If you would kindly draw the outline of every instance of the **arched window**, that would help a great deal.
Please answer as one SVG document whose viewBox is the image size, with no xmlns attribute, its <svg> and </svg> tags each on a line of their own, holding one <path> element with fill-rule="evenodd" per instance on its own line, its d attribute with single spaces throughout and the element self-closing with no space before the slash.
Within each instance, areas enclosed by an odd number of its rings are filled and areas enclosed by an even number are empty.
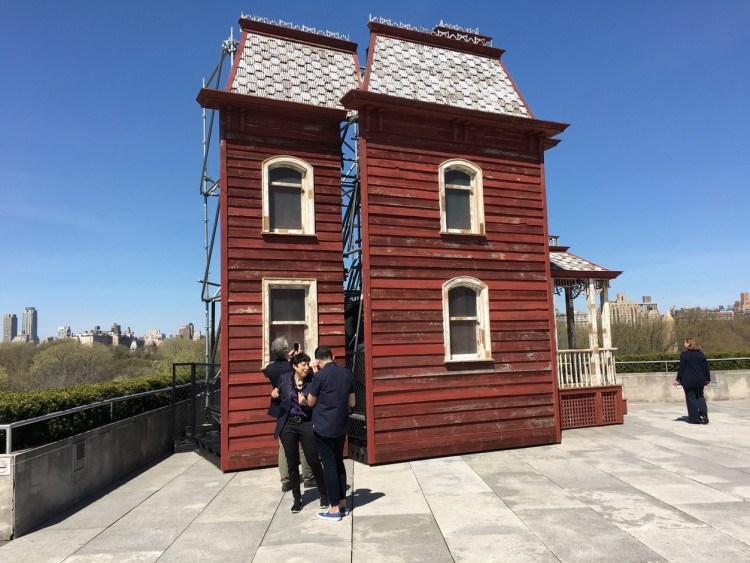
<svg viewBox="0 0 750 563">
<path fill-rule="evenodd" d="M 455 159 L 442 163 L 439 168 L 439 179 L 441 218 L 441 232 L 450 233 L 483 235 L 485 231 L 484 222 L 483 189 L 482 172 L 480 168 L 466 160 Z"/>
<path fill-rule="evenodd" d="M 487 286 L 478 279 L 469 277 L 459 277 L 446 282 L 443 286 L 443 305 L 444 327 L 445 361 L 466 361 L 491 359 L 491 345 L 489 321 L 489 304 Z"/>
<path fill-rule="evenodd" d="M 280 156 L 266 160 L 263 164 L 263 232 L 285 234 L 314 234 L 314 179 L 312 166 L 302 160 L 289 156 Z"/>
</svg>

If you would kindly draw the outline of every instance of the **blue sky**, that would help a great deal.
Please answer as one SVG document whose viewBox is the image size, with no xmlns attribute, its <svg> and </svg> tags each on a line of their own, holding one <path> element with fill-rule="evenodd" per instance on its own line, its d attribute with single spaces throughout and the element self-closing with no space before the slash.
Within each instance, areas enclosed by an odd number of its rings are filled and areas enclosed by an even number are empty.
<svg viewBox="0 0 750 563">
<path fill-rule="evenodd" d="M 672 305 L 712 307 L 734 303 L 741 291 L 750 291 L 749 221 L 750 195 L 750 3 L 740 0 L 637 0 L 618 2 L 557 0 L 427 1 L 394 2 L 196 1 L 5 0 L 0 7 L 0 105 L 3 113 L 0 141 L 2 256 L 0 263 L 0 312 L 21 315 L 26 305 L 38 308 L 40 337 L 53 336 L 60 325 L 70 325 L 75 332 L 116 322 L 141 334 L 154 327 L 172 335 L 184 323 L 205 324 L 199 284 L 203 268 L 202 200 L 198 191 L 202 149 L 201 111 L 194 97 L 219 60 L 220 45 L 243 12 L 348 34 L 364 60 L 369 14 L 430 28 L 441 21 L 476 28 L 506 52 L 502 59 L 533 112 L 540 119 L 570 123 L 559 146 L 547 152 L 546 169 L 550 232 L 577 254 L 623 274 L 612 285 L 611 294 L 624 291 L 631 301 L 650 294 L 663 311 Z"/>
</svg>

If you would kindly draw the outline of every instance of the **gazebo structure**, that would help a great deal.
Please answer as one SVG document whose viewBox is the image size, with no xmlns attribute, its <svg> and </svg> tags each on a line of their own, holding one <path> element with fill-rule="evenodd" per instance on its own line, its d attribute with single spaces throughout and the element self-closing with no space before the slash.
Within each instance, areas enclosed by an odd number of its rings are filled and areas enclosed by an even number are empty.
<svg viewBox="0 0 750 563">
<path fill-rule="evenodd" d="M 564 294 L 567 346 L 562 347 L 557 343 L 556 357 L 562 428 L 621 423 L 624 409 L 621 386 L 617 385 L 614 358 L 615 349 L 612 345 L 608 292 L 610 280 L 617 278 L 623 272 L 609 270 L 585 259 L 568 252 L 569 247 L 558 245 L 558 237 L 550 236 L 550 258 L 552 278 L 556 294 Z M 575 328 L 574 298 L 585 295 L 588 342 L 587 348 L 577 346 Z M 596 298 L 599 294 L 600 305 L 597 309 Z"/>
</svg>

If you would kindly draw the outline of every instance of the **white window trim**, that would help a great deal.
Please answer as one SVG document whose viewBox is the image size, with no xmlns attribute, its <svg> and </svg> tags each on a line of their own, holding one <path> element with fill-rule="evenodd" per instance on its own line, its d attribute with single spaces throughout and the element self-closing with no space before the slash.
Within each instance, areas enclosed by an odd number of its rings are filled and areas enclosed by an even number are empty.
<svg viewBox="0 0 750 563">
<path fill-rule="evenodd" d="M 307 162 L 295 157 L 285 155 L 275 157 L 265 160 L 262 164 L 262 232 L 272 234 L 315 235 L 314 180 L 313 167 Z M 302 175 L 301 209 L 302 229 L 270 229 L 269 180 L 269 169 L 286 166 L 299 171 Z"/>
<path fill-rule="evenodd" d="M 443 284 L 442 292 L 443 298 L 443 315 L 445 362 L 486 361 L 492 359 L 489 314 L 489 301 L 487 285 L 474 277 L 456 277 Z M 477 319 L 478 323 L 477 354 L 467 354 L 453 355 L 451 351 L 450 334 L 449 291 L 460 286 L 467 287 L 475 291 L 477 295 Z"/>
<path fill-rule="evenodd" d="M 318 339 L 318 316 L 317 279 L 287 279 L 263 278 L 262 283 L 263 331 L 263 355 L 264 363 L 270 356 L 270 343 L 269 339 L 270 327 L 270 290 L 279 288 L 290 289 L 305 289 L 305 307 L 307 328 L 302 348 L 308 355 L 317 347 Z"/>
<path fill-rule="evenodd" d="M 439 167 L 439 188 L 441 233 L 483 235 L 485 234 L 485 225 L 483 199 L 483 181 L 482 170 L 472 162 L 462 159 L 454 159 L 443 162 Z M 459 229 L 447 229 L 445 173 L 451 170 L 460 170 L 470 175 L 472 179 L 470 189 L 471 193 L 470 202 L 471 230 Z"/>
</svg>

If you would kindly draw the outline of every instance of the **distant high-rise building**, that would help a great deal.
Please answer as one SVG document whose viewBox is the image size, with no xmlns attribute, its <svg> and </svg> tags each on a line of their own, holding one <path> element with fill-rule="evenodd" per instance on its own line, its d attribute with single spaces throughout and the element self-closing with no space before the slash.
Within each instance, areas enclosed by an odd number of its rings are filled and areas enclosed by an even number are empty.
<svg viewBox="0 0 750 563">
<path fill-rule="evenodd" d="M 37 310 L 33 307 L 26 307 L 23 314 L 22 334 L 28 337 L 28 340 L 35 343 L 39 342 L 37 331 L 38 329 L 38 321 Z"/>
<path fill-rule="evenodd" d="M 14 314 L 4 314 L 3 319 L 3 342 L 11 342 L 17 335 L 17 316 Z"/>
<path fill-rule="evenodd" d="M 633 323 L 640 319 L 657 319 L 661 318 L 658 309 L 658 304 L 652 301 L 651 296 L 643 296 L 641 303 L 627 301 L 625 293 L 616 293 L 616 300 L 610 302 L 611 320 L 616 323 Z"/>
<path fill-rule="evenodd" d="M 58 339 L 66 339 L 71 337 L 72 335 L 71 327 L 69 326 L 61 326 L 63 327 L 58 327 Z"/>
<path fill-rule="evenodd" d="M 188 325 L 184 325 L 178 328 L 178 337 L 185 339 L 193 339 L 194 333 L 194 327 L 193 323 L 189 323 Z"/>
<path fill-rule="evenodd" d="M 750 311 L 750 292 L 742 292 L 740 295 L 740 300 L 736 302 L 734 308 L 735 312 L 740 313 L 745 313 Z"/>
</svg>

